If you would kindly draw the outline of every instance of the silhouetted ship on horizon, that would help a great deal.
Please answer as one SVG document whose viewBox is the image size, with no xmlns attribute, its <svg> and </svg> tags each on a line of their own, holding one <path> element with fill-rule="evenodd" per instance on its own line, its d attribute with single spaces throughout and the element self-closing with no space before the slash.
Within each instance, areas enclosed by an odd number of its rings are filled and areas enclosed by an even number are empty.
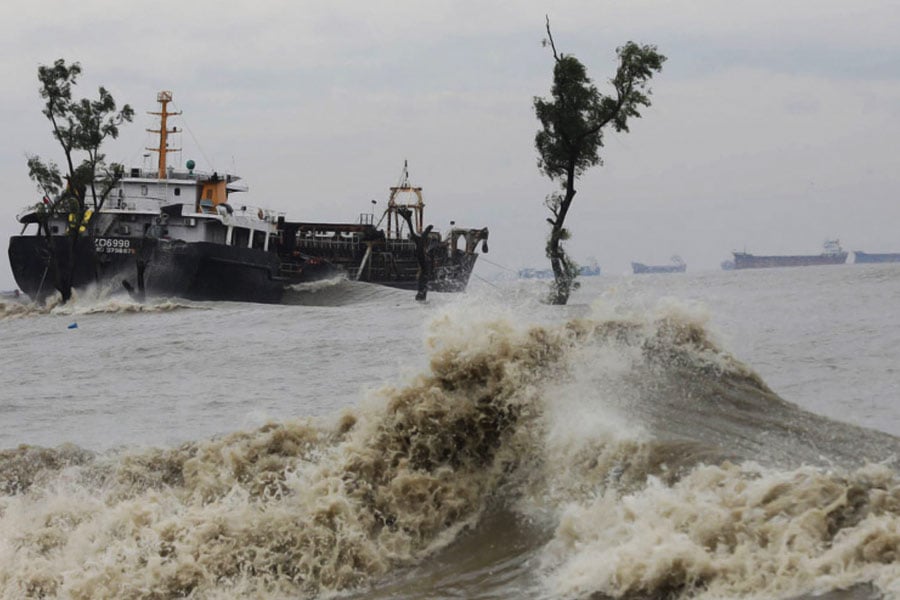
<svg viewBox="0 0 900 600">
<path fill-rule="evenodd" d="M 853 251 L 854 257 L 854 263 L 883 263 L 900 262 L 900 253 L 867 253 L 860 251 Z"/>
<path fill-rule="evenodd" d="M 672 273 L 686 272 L 686 263 L 677 255 L 671 256 L 671 264 L 665 265 L 647 265 L 643 263 L 635 262 L 630 263 L 634 274 Z"/>
<path fill-rule="evenodd" d="M 838 240 L 829 240 L 824 243 L 824 251 L 817 255 L 786 255 L 782 256 L 772 255 L 756 255 L 744 252 L 733 252 L 734 260 L 734 269 L 793 267 L 845 264 L 848 253 L 841 248 Z"/>
</svg>

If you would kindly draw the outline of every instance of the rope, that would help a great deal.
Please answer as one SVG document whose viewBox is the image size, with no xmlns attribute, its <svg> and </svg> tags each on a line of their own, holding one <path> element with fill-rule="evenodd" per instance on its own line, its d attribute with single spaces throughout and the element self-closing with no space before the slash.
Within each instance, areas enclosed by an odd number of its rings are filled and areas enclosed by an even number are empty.
<svg viewBox="0 0 900 600">
<path fill-rule="evenodd" d="M 184 115 L 184 111 L 179 109 L 179 107 L 172 101 L 173 106 L 182 113 L 180 117 L 185 130 L 187 130 L 191 138 L 206 162 L 209 167 L 214 169 L 214 166 L 212 162 L 208 157 L 204 151 L 202 147 L 190 128 Z"/>
<path fill-rule="evenodd" d="M 47 273 L 49 268 L 49 261 L 46 266 L 40 282 L 38 290 L 35 298 L 39 298 L 40 296 L 45 279 Z"/>
<path fill-rule="evenodd" d="M 509 268 L 494 262 L 486 258 L 485 258 L 483 254 L 479 255 L 479 260 L 487 263 L 510 272 L 517 273 L 518 271 L 514 269 Z"/>
<path fill-rule="evenodd" d="M 472 273 L 473 276 L 485 283 L 499 290 L 499 286 L 498 286 L 484 278 L 474 273 Z"/>
</svg>

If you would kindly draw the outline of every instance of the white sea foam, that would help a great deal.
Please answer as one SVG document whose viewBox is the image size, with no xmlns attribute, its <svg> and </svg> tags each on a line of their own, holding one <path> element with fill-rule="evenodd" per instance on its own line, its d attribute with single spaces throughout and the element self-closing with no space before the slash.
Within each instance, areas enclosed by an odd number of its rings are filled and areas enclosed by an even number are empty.
<svg viewBox="0 0 900 600">
<path fill-rule="evenodd" d="M 749 597 L 789 598 L 870 583 L 892 598 L 900 591 L 900 566 L 896 550 L 900 545 L 900 481 L 892 468 L 874 465 L 852 472 L 830 472 L 808 467 L 789 471 L 767 470 L 746 462 L 740 465 L 726 464 L 697 467 L 673 484 L 652 476 L 643 487 L 623 493 L 612 486 L 591 499 L 564 506 L 556 532 L 544 555 L 549 587 L 559 597 L 582 597 L 597 593 L 615 597 L 674 593 L 697 598 Z"/>
<path fill-rule="evenodd" d="M 0 597 L 40 596 L 59 597 L 296 597 L 358 588 L 430 558 L 469 533 L 475 535 L 497 505 L 540 511 L 542 523 L 551 523 L 548 545 L 529 549 L 541 555 L 544 592 L 553 597 L 652 595 L 783 597 L 869 582 L 890 595 L 898 585 L 896 549 L 900 495 L 895 468 L 885 464 L 849 469 L 777 464 L 785 452 L 802 463 L 809 452 L 829 452 L 842 433 L 884 441 L 862 430 L 829 429 L 773 395 L 760 378 L 710 341 L 701 308 L 668 303 L 648 316 L 617 309 L 602 319 L 578 306 L 558 312 L 538 304 L 523 312 L 475 298 L 454 303 L 438 299 L 427 308 L 435 317 L 425 332 L 425 361 L 415 360 L 417 372 L 387 382 L 360 404 L 326 420 L 288 419 L 166 449 L 130 449 L 99 455 L 72 448 L 49 450 L 24 447 L 0 453 L 0 457 Z M 397 325 L 426 308 L 411 304 L 394 312 Z M 271 309 L 282 320 L 300 309 Z"/>
</svg>

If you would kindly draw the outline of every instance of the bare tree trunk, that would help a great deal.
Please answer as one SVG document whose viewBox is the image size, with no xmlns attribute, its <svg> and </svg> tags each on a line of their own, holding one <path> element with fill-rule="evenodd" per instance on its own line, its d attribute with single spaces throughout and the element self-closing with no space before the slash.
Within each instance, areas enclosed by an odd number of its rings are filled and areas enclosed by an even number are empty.
<svg viewBox="0 0 900 600">
<path fill-rule="evenodd" d="M 555 305 L 566 305 L 573 289 L 574 277 L 566 254 L 561 245 L 563 238 L 565 219 L 576 192 L 574 188 L 575 167 L 574 162 L 569 165 L 567 176 L 566 194 L 561 201 L 554 219 L 550 220 L 552 227 L 547 246 L 547 255 L 550 260 L 554 278 L 554 282 L 549 301 Z"/>
</svg>

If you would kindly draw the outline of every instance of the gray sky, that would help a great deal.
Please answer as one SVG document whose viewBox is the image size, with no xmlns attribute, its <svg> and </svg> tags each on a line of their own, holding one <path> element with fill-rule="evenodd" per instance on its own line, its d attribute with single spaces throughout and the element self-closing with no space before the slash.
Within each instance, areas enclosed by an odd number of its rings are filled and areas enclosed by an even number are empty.
<svg viewBox="0 0 900 600">
<path fill-rule="evenodd" d="M 3 243 L 19 229 L 14 215 L 40 197 L 27 175 L 25 153 L 61 160 L 41 111 L 35 70 L 60 58 L 81 63 L 84 70 L 76 95 L 93 97 L 101 83 L 138 116 L 107 149 L 108 160 L 141 165 L 158 90 L 174 90 L 176 108 L 184 111 L 181 164 L 191 157 L 202 168 L 238 173 L 250 187 L 246 203 L 280 210 L 297 219 L 354 220 L 376 200 L 382 207 L 407 158 L 412 181 L 425 189 L 426 221 L 443 230 L 450 223 L 491 228 L 489 261 L 510 269 L 546 265 L 543 249 L 548 226 L 542 199 L 556 187 L 535 168 L 533 96 L 549 96 L 553 58 L 542 44 L 545 14 L 549 14 L 558 50 L 579 57 L 602 92 L 615 67 L 615 48 L 627 41 L 656 44 L 669 60 L 653 83 L 653 104 L 626 134 L 607 133 L 602 165 L 582 177 L 569 219 L 573 237 L 567 248 L 577 261 L 595 257 L 607 273 L 626 273 L 632 260 L 659 264 L 680 253 L 691 270 L 714 269 L 737 248 L 759 253 L 818 253 L 825 238 L 839 237 L 847 250 L 900 251 L 900 35 L 900 1 L 807 0 L 703 1 L 449 1 L 351 2 L 259 1 L 29 1 L 0 5 L 0 69 L 5 91 L 0 100 L 2 126 L 0 224 Z M 0 264 L 0 290 L 15 287 L 5 254 Z M 475 274 L 489 278 L 505 271 L 482 261 Z"/>
</svg>

